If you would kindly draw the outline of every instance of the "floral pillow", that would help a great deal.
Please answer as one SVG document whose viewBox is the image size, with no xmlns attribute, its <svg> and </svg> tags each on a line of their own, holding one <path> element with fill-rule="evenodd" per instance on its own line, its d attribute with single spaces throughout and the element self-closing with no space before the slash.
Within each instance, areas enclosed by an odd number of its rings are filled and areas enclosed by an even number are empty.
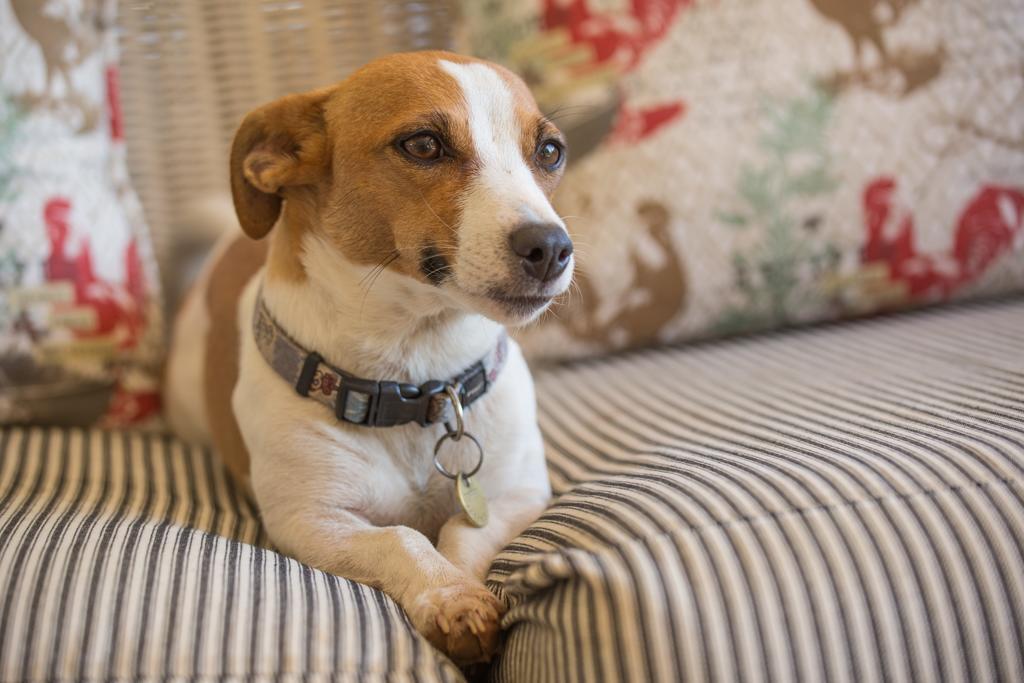
<svg viewBox="0 0 1024 683">
<path fill-rule="evenodd" d="M 157 281 L 144 219 L 127 174 L 121 117 L 118 100 L 113 1 L 0 0 L 0 309 L 0 422 L 53 422 L 116 425 L 144 422 L 158 410 L 157 370 L 161 335 Z"/>
<path fill-rule="evenodd" d="M 606 350 L 777 327 L 1024 289 L 1024 67 L 1024 4 L 1010 0 L 976 3 L 941 0 L 749 0 L 742 2 L 678 0 L 466 0 L 462 5 L 461 43 L 466 51 L 504 63 L 525 76 L 545 109 L 569 135 L 570 167 L 555 200 L 578 245 L 578 291 L 520 337 L 533 357 L 577 356 Z"/>
</svg>

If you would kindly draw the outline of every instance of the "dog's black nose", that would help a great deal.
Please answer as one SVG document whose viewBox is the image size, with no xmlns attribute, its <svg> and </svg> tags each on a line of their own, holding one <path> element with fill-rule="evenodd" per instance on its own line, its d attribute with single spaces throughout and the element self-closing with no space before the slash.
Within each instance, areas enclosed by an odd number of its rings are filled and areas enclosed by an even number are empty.
<svg viewBox="0 0 1024 683">
<path fill-rule="evenodd" d="M 547 223 L 528 223 L 520 226 L 513 231 L 510 237 L 510 244 L 514 253 L 521 257 L 525 273 L 543 282 L 553 280 L 563 273 L 573 252 L 573 245 L 565 230 L 558 225 Z"/>
</svg>

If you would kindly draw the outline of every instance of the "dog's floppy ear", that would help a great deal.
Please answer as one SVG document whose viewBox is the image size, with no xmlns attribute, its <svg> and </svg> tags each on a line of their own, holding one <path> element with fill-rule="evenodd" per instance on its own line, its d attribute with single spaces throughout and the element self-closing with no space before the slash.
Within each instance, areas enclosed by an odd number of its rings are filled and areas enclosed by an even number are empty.
<svg viewBox="0 0 1024 683">
<path fill-rule="evenodd" d="M 275 224 L 281 211 L 283 188 L 316 183 L 330 168 L 330 147 L 327 137 L 323 105 L 333 89 L 327 88 L 304 94 L 287 96 L 256 109 L 246 116 L 234 137 L 230 157 L 231 188 L 236 214 L 245 233 L 255 239 L 263 238 Z"/>
</svg>

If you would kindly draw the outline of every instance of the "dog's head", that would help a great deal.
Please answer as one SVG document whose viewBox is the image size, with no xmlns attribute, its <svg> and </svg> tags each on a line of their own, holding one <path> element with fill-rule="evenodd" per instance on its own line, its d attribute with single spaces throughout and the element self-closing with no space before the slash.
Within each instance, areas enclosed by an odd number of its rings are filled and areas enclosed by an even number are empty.
<svg viewBox="0 0 1024 683">
<path fill-rule="evenodd" d="M 565 168 L 566 150 L 562 133 L 539 111 L 524 82 L 507 70 L 494 64 L 441 52 L 396 54 L 370 63 L 337 85 L 305 94 L 285 97 L 248 114 L 236 135 L 231 152 L 231 183 L 236 211 L 245 232 L 256 239 L 267 234 L 290 204 L 301 207 L 305 226 L 351 263 L 370 268 L 381 266 L 412 279 L 420 290 L 432 292 L 447 305 L 479 313 L 503 323 L 520 324 L 531 320 L 570 285 L 573 268 L 573 244 L 549 200 Z M 294 253 L 293 277 L 303 278 L 302 235 L 287 239 Z"/>
</svg>

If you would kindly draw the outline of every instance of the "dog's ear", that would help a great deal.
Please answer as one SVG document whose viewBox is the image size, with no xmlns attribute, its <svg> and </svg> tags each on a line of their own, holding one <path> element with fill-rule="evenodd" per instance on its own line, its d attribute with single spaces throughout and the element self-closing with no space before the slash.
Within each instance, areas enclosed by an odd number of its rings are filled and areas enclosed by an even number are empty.
<svg viewBox="0 0 1024 683">
<path fill-rule="evenodd" d="M 231 188 L 236 214 L 245 233 L 255 239 L 263 238 L 275 224 L 281 211 L 283 192 L 286 188 L 317 183 L 329 170 L 331 152 L 326 130 L 324 105 L 332 90 L 328 88 L 304 94 L 286 96 L 253 111 L 246 116 L 234 137 L 230 157 Z"/>
</svg>

